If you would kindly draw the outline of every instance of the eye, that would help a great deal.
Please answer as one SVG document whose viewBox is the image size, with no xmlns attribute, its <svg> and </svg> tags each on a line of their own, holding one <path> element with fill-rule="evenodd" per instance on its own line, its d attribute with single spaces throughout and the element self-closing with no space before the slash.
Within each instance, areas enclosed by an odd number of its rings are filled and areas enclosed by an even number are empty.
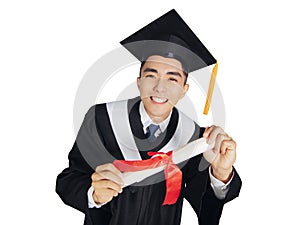
<svg viewBox="0 0 300 225">
<path fill-rule="evenodd" d="M 147 78 L 154 78 L 156 77 L 152 74 L 148 74 L 144 76 Z"/>
<path fill-rule="evenodd" d="M 178 82 L 179 81 L 175 78 L 169 78 L 169 80 L 174 82 Z"/>
</svg>

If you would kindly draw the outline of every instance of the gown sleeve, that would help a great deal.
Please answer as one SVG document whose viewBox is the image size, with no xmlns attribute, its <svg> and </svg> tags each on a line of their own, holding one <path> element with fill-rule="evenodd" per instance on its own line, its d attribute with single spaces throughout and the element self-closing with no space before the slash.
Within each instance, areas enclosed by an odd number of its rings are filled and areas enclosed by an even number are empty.
<svg viewBox="0 0 300 225">
<path fill-rule="evenodd" d="M 68 156 L 69 160 L 69 167 L 63 170 L 58 176 L 56 182 L 56 191 L 64 203 L 79 210 L 84 213 L 86 213 L 88 208 L 87 192 L 91 185 L 91 176 L 93 171 L 85 161 L 81 155 L 76 142 L 75 142 Z"/>
<path fill-rule="evenodd" d="M 86 115 L 79 131 L 75 142 L 68 156 L 69 162 L 69 166 L 58 175 L 56 182 L 56 191 L 64 203 L 88 215 L 95 214 L 99 215 L 103 218 L 109 218 L 110 214 L 109 206 L 104 206 L 99 209 L 88 209 L 88 200 L 87 193 L 92 183 L 91 176 L 94 172 L 96 166 L 110 161 L 110 158 L 106 157 L 107 154 L 101 154 L 106 151 L 104 145 L 102 136 L 97 129 L 95 121 L 95 105 L 89 109 Z M 90 224 L 85 217 L 86 219 L 85 224 Z M 99 161 L 99 155 L 102 156 Z M 89 220 L 92 217 L 88 217 Z"/>
<path fill-rule="evenodd" d="M 185 186 L 183 191 L 183 195 L 185 199 L 189 202 L 192 207 L 197 215 L 198 219 L 200 225 L 218 225 L 222 212 L 224 204 L 236 198 L 239 194 L 242 182 L 237 172 L 234 167 L 234 177 L 229 185 L 229 189 L 227 194 L 225 198 L 221 200 L 216 197 L 212 188 L 210 184 L 209 171 L 208 164 L 206 170 L 200 167 L 203 155 L 201 155 L 194 157 L 190 159 L 185 167 Z M 202 131 L 200 136 L 202 136 L 203 130 Z"/>
</svg>

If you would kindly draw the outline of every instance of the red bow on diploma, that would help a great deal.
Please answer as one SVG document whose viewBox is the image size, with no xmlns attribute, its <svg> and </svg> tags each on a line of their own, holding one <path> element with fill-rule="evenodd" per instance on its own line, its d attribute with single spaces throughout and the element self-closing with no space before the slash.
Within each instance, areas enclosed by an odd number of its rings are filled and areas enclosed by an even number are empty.
<svg viewBox="0 0 300 225">
<path fill-rule="evenodd" d="M 147 169 L 155 168 L 166 165 L 164 171 L 166 182 L 166 193 L 163 205 L 170 205 L 176 203 L 180 193 L 181 187 L 182 177 L 182 173 L 176 164 L 173 163 L 172 158 L 172 151 L 171 151 L 167 153 L 157 152 L 148 152 L 148 156 L 157 156 L 150 159 L 144 160 L 135 160 L 131 161 L 123 160 L 116 160 L 113 162 L 114 166 L 118 168 L 121 172 L 132 172 L 139 171 Z"/>
</svg>

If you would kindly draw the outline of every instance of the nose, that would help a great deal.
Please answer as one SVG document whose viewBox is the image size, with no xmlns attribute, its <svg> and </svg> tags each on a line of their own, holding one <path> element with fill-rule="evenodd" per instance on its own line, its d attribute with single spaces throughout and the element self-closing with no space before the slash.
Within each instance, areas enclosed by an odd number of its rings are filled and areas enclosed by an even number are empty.
<svg viewBox="0 0 300 225">
<path fill-rule="evenodd" d="M 160 93 L 164 92 L 166 88 L 166 86 L 165 79 L 161 78 L 158 78 L 155 85 L 154 86 L 154 91 Z"/>
</svg>

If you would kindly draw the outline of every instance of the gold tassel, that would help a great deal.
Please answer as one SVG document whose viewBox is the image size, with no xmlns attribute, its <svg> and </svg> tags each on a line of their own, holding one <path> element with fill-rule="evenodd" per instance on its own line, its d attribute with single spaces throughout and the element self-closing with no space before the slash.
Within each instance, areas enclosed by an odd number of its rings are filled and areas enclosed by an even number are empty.
<svg viewBox="0 0 300 225">
<path fill-rule="evenodd" d="M 210 104 L 214 88 L 214 86 L 217 74 L 218 68 L 218 64 L 217 61 L 212 71 L 211 79 L 210 80 L 208 92 L 206 100 L 206 103 L 204 109 L 203 114 L 207 115 L 210 107 Z"/>
</svg>

